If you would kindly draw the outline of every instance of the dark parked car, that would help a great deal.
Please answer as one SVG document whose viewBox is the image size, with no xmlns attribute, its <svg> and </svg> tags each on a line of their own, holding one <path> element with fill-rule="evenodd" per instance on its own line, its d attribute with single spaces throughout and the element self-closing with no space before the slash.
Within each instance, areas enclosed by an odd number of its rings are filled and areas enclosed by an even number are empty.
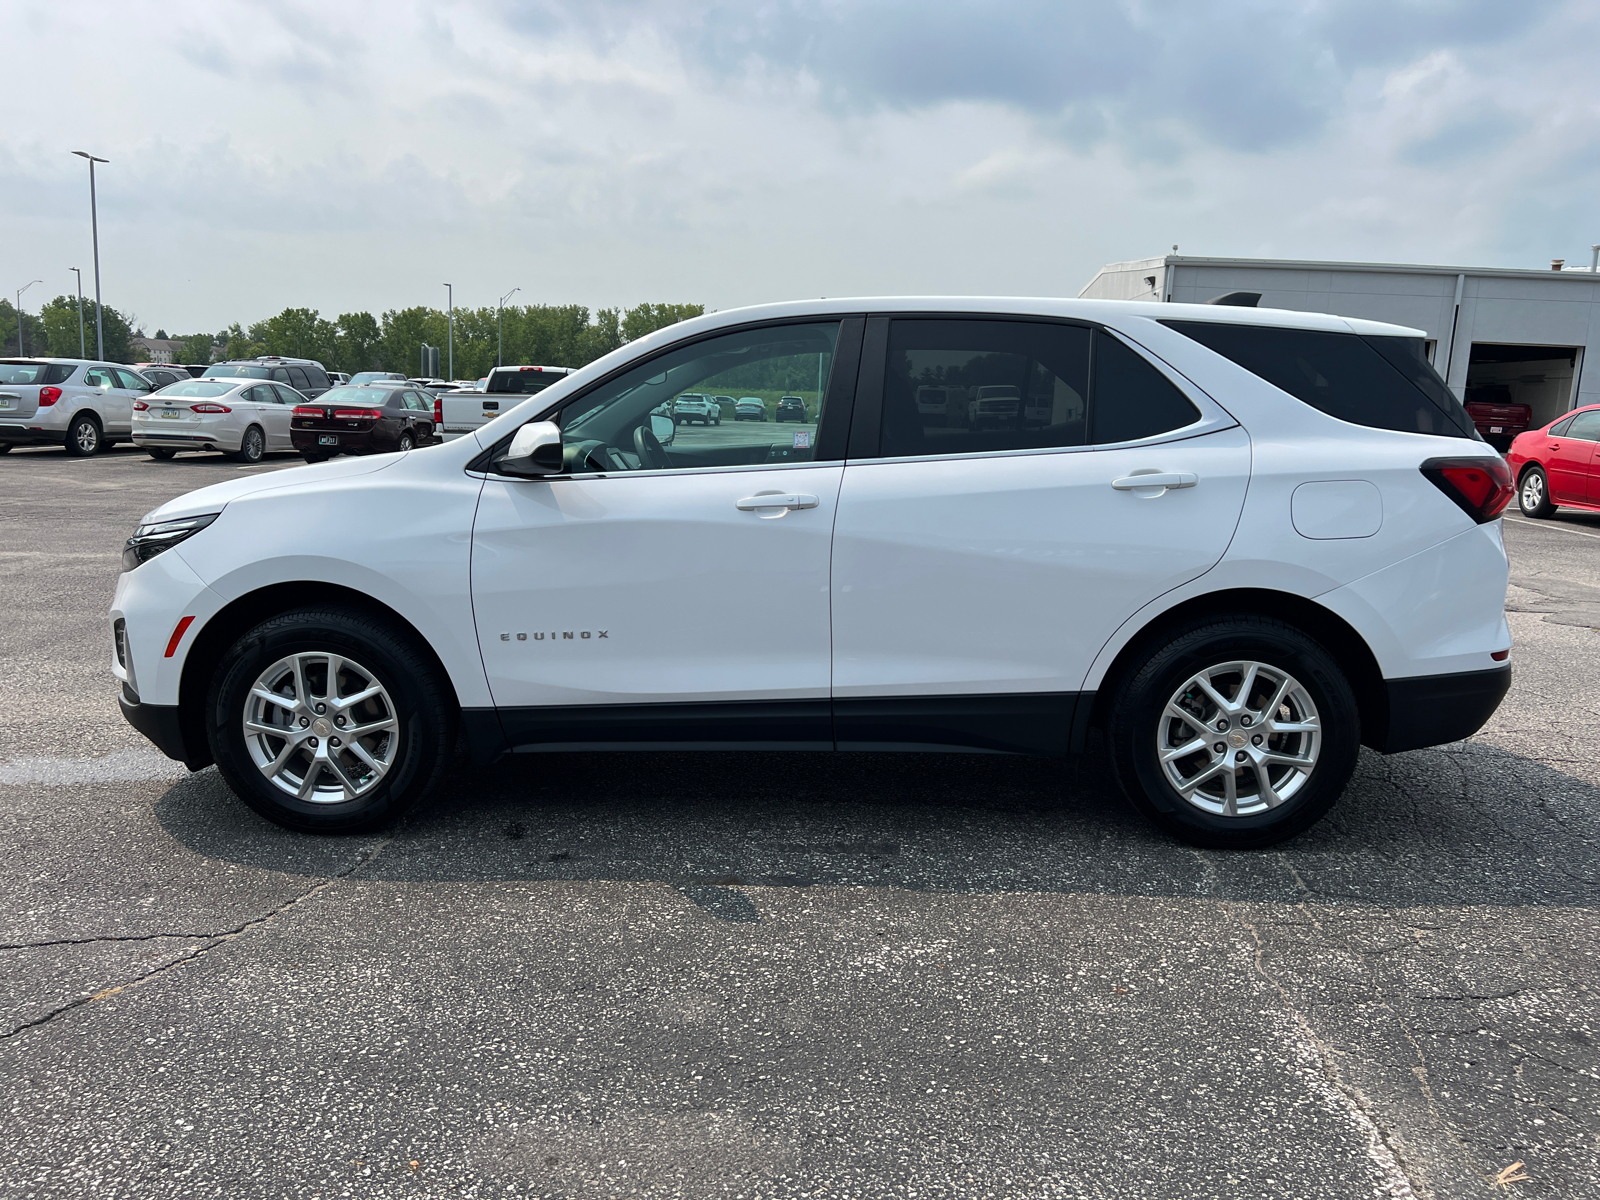
<svg viewBox="0 0 1600 1200">
<path fill-rule="evenodd" d="M 333 386 L 322 365 L 318 361 L 274 356 L 264 356 L 250 360 L 231 360 L 213 364 L 204 371 L 204 378 L 242 378 L 267 379 L 292 387 L 306 397 L 316 398 Z"/>
<path fill-rule="evenodd" d="M 784 395 L 778 402 L 774 418 L 776 422 L 793 421 L 803 422 L 807 420 L 804 401 L 800 396 Z"/>
<path fill-rule="evenodd" d="M 291 423 L 292 446 L 310 463 L 320 462 L 338 454 L 364 454 L 400 451 L 434 443 L 435 408 L 432 399 L 420 389 L 409 384 L 342 386 L 325 392 L 314 404 L 295 406 Z"/>
</svg>

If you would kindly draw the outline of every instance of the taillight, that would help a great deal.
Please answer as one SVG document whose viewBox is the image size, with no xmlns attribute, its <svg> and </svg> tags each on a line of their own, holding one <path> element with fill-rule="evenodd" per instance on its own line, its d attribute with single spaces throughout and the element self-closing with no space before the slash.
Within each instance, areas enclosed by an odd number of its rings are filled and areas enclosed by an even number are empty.
<svg viewBox="0 0 1600 1200">
<path fill-rule="evenodd" d="M 232 413 L 230 407 L 214 403 L 206 402 L 189 406 L 194 413 L 216 414 Z"/>
<path fill-rule="evenodd" d="M 436 425 L 442 425 L 442 397 L 435 396 L 433 408 L 433 417 Z"/>
<path fill-rule="evenodd" d="M 1465 512 L 1480 524 L 1492 521 L 1499 517 L 1516 492 L 1510 469 L 1502 457 L 1489 458 L 1434 458 L 1423 463 L 1420 471 Z"/>
<path fill-rule="evenodd" d="M 48 407 L 54 405 L 61 397 L 62 391 L 59 387 L 51 386 L 44 386 L 39 389 L 38 407 Z"/>
<path fill-rule="evenodd" d="M 136 401 L 133 405 L 133 410 L 141 412 L 148 410 L 149 406 L 145 401 Z"/>
<path fill-rule="evenodd" d="M 382 415 L 381 411 L 370 409 L 336 409 L 333 414 L 334 419 L 353 420 L 378 420 Z"/>
<path fill-rule="evenodd" d="M 296 406 L 293 410 L 293 416 L 299 417 L 322 418 L 326 415 L 321 408 L 305 406 Z"/>
</svg>

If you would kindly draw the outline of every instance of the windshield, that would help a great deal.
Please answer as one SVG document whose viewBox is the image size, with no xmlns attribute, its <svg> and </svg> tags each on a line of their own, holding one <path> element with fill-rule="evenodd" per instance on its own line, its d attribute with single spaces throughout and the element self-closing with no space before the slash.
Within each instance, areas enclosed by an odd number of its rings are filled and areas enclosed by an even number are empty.
<svg viewBox="0 0 1600 1200">
<path fill-rule="evenodd" d="M 266 379 L 270 377 L 268 369 L 263 367 L 237 364 L 217 364 L 208 368 L 203 374 L 202 378 L 241 378 Z"/>
<path fill-rule="evenodd" d="M 361 385 L 381 381 L 394 380 L 398 381 L 403 378 L 398 373 L 378 371 L 359 372 L 352 376 L 349 382 L 352 385 Z"/>
<path fill-rule="evenodd" d="M 215 398 L 235 389 L 237 384 L 220 381 L 207 382 L 201 379 L 191 379 L 170 384 L 156 390 L 155 394 L 167 398 Z"/>
</svg>

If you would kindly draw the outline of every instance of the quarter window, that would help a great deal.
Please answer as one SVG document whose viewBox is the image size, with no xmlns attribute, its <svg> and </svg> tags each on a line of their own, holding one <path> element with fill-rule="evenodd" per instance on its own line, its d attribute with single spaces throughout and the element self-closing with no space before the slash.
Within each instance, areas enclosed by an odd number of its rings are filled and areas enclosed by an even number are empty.
<svg viewBox="0 0 1600 1200">
<path fill-rule="evenodd" d="M 837 320 L 744 330 L 669 350 L 569 403 L 559 417 L 571 473 L 775 464 L 813 461 L 839 332 Z M 776 408 L 784 397 L 794 398 L 782 420 L 769 424 L 721 420 L 711 395 L 734 392 L 762 397 Z"/>
<path fill-rule="evenodd" d="M 1465 438 L 1477 436 L 1471 419 L 1423 355 L 1421 339 L 1362 336 L 1350 333 L 1217 322 L 1171 320 L 1164 323 L 1307 404 L 1335 418 L 1367 427 Z"/>
<path fill-rule="evenodd" d="M 1163 374 L 1118 338 L 1098 330 L 1095 339 L 1092 440 L 1096 444 L 1111 444 L 1156 436 L 1190 425 L 1201 417 L 1197 409 Z"/>
</svg>

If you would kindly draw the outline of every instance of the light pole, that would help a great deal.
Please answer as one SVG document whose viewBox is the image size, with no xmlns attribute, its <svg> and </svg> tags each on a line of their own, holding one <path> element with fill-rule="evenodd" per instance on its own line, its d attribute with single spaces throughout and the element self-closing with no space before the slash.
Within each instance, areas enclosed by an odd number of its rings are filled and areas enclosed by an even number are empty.
<svg viewBox="0 0 1600 1200">
<path fill-rule="evenodd" d="M 78 319 L 80 333 L 80 358 L 86 357 L 84 324 L 82 306 L 81 270 L 75 267 L 68 269 L 75 273 L 77 277 Z"/>
<path fill-rule="evenodd" d="M 517 287 L 501 297 L 497 305 L 497 366 L 503 365 L 503 327 L 502 312 L 505 301 L 521 289 Z"/>
<path fill-rule="evenodd" d="M 103 327 L 100 272 L 98 253 L 97 208 L 95 185 L 95 164 L 109 161 L 80 150 L 71 153 L 88 160 L 90 168 L 91 204 L 96 304 L 97 350 L 97 358 L 104 360 L 103 343 Z"/>
<path fill-rule="evenodd" d="M 448 378 L 454 380 L 453 361 L 453 285 L 445 283 L 449 305 L 448 328 L 447 336 L 448 340 Z"/>
<path fill-rule="evenodd" d="M 19 327 L 19 357 L 25 357 L 25 344 L 24 340 L 25 334 L 23 316 L 20 301 L 20 296 L 35 284 L 43 280 L 35 280 L 25 285 L 16 292 L 16 310 Z"/>
</svg>

